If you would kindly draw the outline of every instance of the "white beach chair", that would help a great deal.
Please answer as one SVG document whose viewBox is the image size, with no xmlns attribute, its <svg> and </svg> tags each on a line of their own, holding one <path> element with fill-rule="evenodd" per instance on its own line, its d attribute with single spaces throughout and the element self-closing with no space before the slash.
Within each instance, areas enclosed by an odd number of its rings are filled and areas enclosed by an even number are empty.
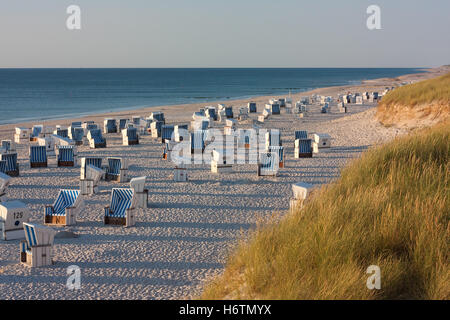
<svg viewBox="0 0 450 320">
<path fill-rule="evenodd" d="M 312 146 L 312 141 L 313 140 L 309 139 L 299 138 L 301 139 L 295 139 L 294 146 L 294 158 L 311 158 L 313 153 Z"/>
<path fill-rule="evenodd" d="M 0 172 L 0 202 L 2 202 L 6 201 L 6 190 L 9 185 L 11 181 L 11 177 L 8 175 L 2 172 Z"/>
<path fill-rule="evenodd" d="M 265 137 L 265 151 L 268 151 L 270 146 L 282 146 L 281 133 L 278 129 L 273 129 L 266 132 Z"/>
<path fill-rule="evenodd" d="M 102 131 L 106 134 L 111 133 L 117 133 L 117 123 L 116 119 L 110 118 L 105 118 L 104 121 L 104 131 Z"/>
<path fill-rule="evenodd" d="M 106 139 L 103 138 L 102 134 L 100 129 L 93 129 L 88 131 L 87 137 L 89 144 L 90 148 L 106 148 Z"/>
<path fill-rule="evenodd" d="M 72 145 L 67 146 L 59 145 L 57 147 L 57 166 L 60 167 L 74 167 L 76 164 L 76 154 L 75 147 Z"/>
<path fill-rule="evenodd" d="M 54 156 L 56 155 L 55 150 L 55 146 L 54 139 L 51 137 L 45 137 L 43 138 L 38 138 L 38 140 L 37 141 L 39 146 L 44 146 L 46 151 L 47 157 L 50 156 Z"/>
<path fill-rule="evenodd" d="M 23 239 L 25 236 L 23 227 L 23 223 L 29 221 L 30 217 L 30 212 L 26 205 L 20 201 L 8 201 L 0 203 L 0 238 L 3 240 L 12 240 Z"/>
<path fill-rule="evenodd" d="M 84 207 L 84 203 L 83 196 L 81 195 L 79 190 L 61 189 L 60 190 L 57 197 L 53 205 L 46 205 L 44 213 L 44 223 L 54 225 L 64 225 L 66 226 L 76 224 L 76 219 L 78 215 Z"/>
<path fill-rule="evenodd" d="M 148 189 L 145 189 L 146 176 L 141 176 L 143 177 L 132 178 L 130 181 L 130 187 L 133 191 L 134 192 L 134 196 L 136 199 L 136 208 L 148 209 Z"/>
<path fill-rule="evenodd" d="M 6 154 L 0 154 L 0 161 L 5 161 L 4 165 L 4 169 L 2 168 L 3 173 L 4 173 L 12 177 L 18 177 L 19 175 L 19 165 L 17 161 L 17 153 L 8 153 Z"/>
<path fill-rule="evenodd" d="M 1 142 L 1 146 L 5 151 L 7 153 L 11 152 L 15 152 L 16 151 L 16 147 L 14 142 L 10 140 L 2 140 Z"/>
<path fill-rule="evenodd" d="M 174 170 L 174 181 L 177 182 L 185 182 L 188 180 L 188 176 L 187 169 L 185 165 L 178 165 L 180 166 L 176 166 Z"/>
<path fill-rule="evenodd" d="M 161 142 L 164 143 L 169 141 L 173 139 L 174 131 L 174 125 L 162 125 L 161 130 Z"/>
<path fill-rule="evenodd" d="M 131 127 L 122 130 L 122 139 L 123 145 L 135 145 L 139 144 L 139 137 L 138 133 L 137 128 L 129 128 Z"/>
<path fill-rule="evenodd" d="M 151 137 L 156 138 L 161 137 L 161 132 L 162 126 L 164 123 L 163 121 L 155 120 L 150 124 Z"/>
<path fill-rule="evenodd" d="M 43 125 L 33 125 L 32 130 L 30 136 L 30 141 L 36 141 L 38 137 L 43 136 L 40 134 L 43 134 Z"/>
<path fill-rule="evenodd" d="M 314 142 L 318 144 L 318 148 L 330 148 L 331 146 L 331 139 L 330 135 L 321 133 L 318 133 L 314 134 Z"/>
<path fill-rule="evenodd" d="M 84 172 L 84 178 L 80 179 L 80 189 L 81 195 L 93 195 L 98 193 L 98 184 L 101 179 L 104 175 L 104 171 L 100 168 L 88 164 L 81 168 L 82 172 Z M 84 157 L 82 160 L 86 161 Z"/>
<path fill-rule="evenodd" d="M 30 135 L 30 129 L 28 128 L 21 127 L 17 127 L 15 128 L 14 141 L 16 143 L 23 143 L 29 141 Z"/>
<path fill-rule="evenodd" d="M 268 151 L 274 153 L 278 154 L 279 164 L 279 168 L 284 168 L 284 147 L 282 146 L 269 146 Z"/>
<path fill-rule="evenodd" d="M 278 155 L 277 153 L 269 152 L 264 152 L 260 154 L 258 166 L 258 176 L 276 176 L 278 175 L 279 167 L 279 160 Z"/>
<path fill-rule="evenodd" d="M 297 209 L 301 209 L 303 206 L 304 202 L 307 198 L 307 197 L 311 192 L 314 186 L 310 184 L 302 182 L 298 182 L 294 184 L 292 184 L 293 198 L 290 199 L 290 209 L 291 211 L 295 211 Z"/>
<path fill-rule="evenodd" d="M 20 244 L 20 262 L 30 267 L 38 267 L 53 265 L 52 256 L 52 250 L 54 239 L 56 232 L 51 228 L 46 226 L 24 222 L 23 224 L 26 241 L 22 241 Z"/>
<path fill-rule="evenodd" d="M 174 141 L 177 142 L 183 141 L 184 138 L 188 138 L 189 135 L 188 130 L 188 125 L 186 124 L 182 124 L 184 125 L 175 125 L 174 128 Z"/>
<path fill-rule="evenodd" d="M 226 159 L 222 151 L 214 150 L 212 151 L 211 166 L 211 172 L 214 173 L 228 173 L 232 172 L 232 164 L 227 164 Z"/>
<path fill-rule="evenodd" d="M 109 224 L 114 225 L 122 225 L 127 227 L 135 225 L 136 217 L 136 198 L 134 195 L 133 189 L 129 188 L 113 188 L 111 192 L 111 196 L 110 205 L 104 208 L 104 224 L 107 225 Z"/>
</svg>

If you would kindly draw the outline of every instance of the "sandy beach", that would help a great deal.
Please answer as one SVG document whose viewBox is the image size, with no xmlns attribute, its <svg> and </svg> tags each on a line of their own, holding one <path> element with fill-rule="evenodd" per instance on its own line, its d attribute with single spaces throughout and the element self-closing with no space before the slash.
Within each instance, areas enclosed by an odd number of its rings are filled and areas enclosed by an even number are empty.
<svg viewBox="0 0 450 320">
<path fill-rule="evenodd" d="M 54 228 L 60 230 L 69 229 L 80 236 L 72 239 L 55 239 L 53 259 L 57 262 L 52 266 L 32 269 L 19 264 L 19 241 L 0 242 L 0 299 L 181 299 L 195 297 L 209 278 L 222 272 L 229 251 L 240 237 L 245 236 L 260 218 L 267 218 L 274 213 L 285 214 L 288 210 L 292 183 L 302 181 L 317 185 L 324 184 L 338 177 L 341 168 L 371 146 L 389 141 L 407 130 L 383 127 L 374 119 L 375 104 L 349 105 L 348 113 L 338 113 L 334 104 L 330 114 L 321 114 L 319 105 L 311 105 L 309 115 L 302 119 L 293 113 L 270 117 L 260 128 L 280 129 L 285 149 L 285 167 L 281 169 L 278 177 L 257 177 L 255 164 L 233 165 L 233 173 L 218 175 L 211 173 L 208 165 L 193 165 L 188 171 L 189 181 L 185 183 L 173 183 L 173 162 L 161 160 L 163 147 L 159 140 L 144 135 L 140 137 L 140 145 L 123 147 L 121 134 L 104 134 L 108 144 L 107 149 L 91 149 L 86 145 L 77 147 L 78 156 L 119 156 L 129 159 L 131 177 L 147 176 L 146 187 L 149 191 L 149 208 L 139 213 L 135 227 L 125 228 L 102 225 L 103 209 L 109 202 L 111 188 L 129 184 L 101 181 L 99 194 L 85 198 L 86 207 L 79 217 L 77 225 L 67 228 Z M 14 178 L 7 192 L 8 199 L 24 201 L 32 213 L 31 222 L 43 223 L 44 206 L 53 203 L 60 188 L 79 188 L 79 168 L 57 168 L 52 159 L 48 168 L 30 169 L 28 154 L 29 143 L 16 145 L 21 177 Z M 236 107 L 247 105 L 248 99 L 197 104 L 155 107 L 130 111 L 107 113 L 83 118 L 0 125 L 0 139 L 12 139 L 15 126 L 30 127 L 34 124 L 55 125 L 69 125 L 73 121 L 93 120 L 102 126 L 104 117 L 112 117 L 140 115 L 144 117 L 155 111 L 164 111 L 166 123 L 189 123 L 193 112 L 204 106 L 222 103 Z M 402 83 L 432 78 L 445 73 L 446 68 L 435 68 L 420 74 L 407 75 L 393 79 L 379 79 L 364 82 L 360 85 L 323 88 L 291 95 L 293 103 L 303 96 L 314 94 L 333 96 L 348 92 L 380 91 Z M 332 148 L 306 159 L 293 159 L 294 131 L 301 129 L 313 133 L 328 133 L 332 138 Z M 66 288 L 67 275 L 66 270 L 72 264 L 81 268 L 81 289 L 72 291 Z M 257 104 L 258 113 L 262 111 L 271 96 L 252 98 Z M 239 123 L 238 128 L 249 128 L 256 114 L 251 114 L 249 123 Z"/>
</svg>

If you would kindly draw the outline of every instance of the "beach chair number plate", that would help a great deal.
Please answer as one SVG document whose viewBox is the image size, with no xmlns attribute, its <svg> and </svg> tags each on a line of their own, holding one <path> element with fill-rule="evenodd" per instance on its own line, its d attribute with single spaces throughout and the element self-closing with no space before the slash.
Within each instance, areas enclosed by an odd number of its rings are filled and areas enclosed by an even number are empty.
<svg viewBox="0 0 450 320">
<path fill-rule="evenodd" d="M 14 212 L 14 220 L 18 219 L 22 219 L 23 217 L 23 212 Z"/>
</svg>

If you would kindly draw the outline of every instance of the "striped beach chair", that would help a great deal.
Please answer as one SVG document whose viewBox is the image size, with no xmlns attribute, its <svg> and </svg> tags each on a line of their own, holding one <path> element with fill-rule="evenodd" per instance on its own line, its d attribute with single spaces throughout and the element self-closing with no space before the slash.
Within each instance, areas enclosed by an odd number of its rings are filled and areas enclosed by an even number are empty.
<svg viewBox="0 0 450 320">
<path fill-rule="evenodd" d="M 83 143 L 84 133 L 84 129 L 81 127 L 72 127 L 71 130 L 69 137 L 71 139 L 75 142 L 75 145 L 82 145 Z"/>
<path fill-rule="evenodd" d="M 116 119 L 108 118 L 106 119 L 104 119 L 104 133 L 117 133 L 117 124 Z"/>
<path fill-rule="evenodd" d="M 112 158 L 107 158 L 108 164 L 105 177 L 107 181 L 126 182 L 128 182 L 128 164 L 126 159 L 120 158 L 110 157 Z"/>
<path fill-rule="evenodd" d="M 10 140 L 2 140 L 1 142 L 1 146 L 5 151 L 6 153 L 13 152 L 16 150 L 14 142 L 13 142 Z"/>
<path fill-rule="evenodd" d="M 56 128 L 56 130 L 54 132 L 55 135 L 65 138 L 68 138 L 69 137 L 68 133 L 68 129 L 62 128 Z"/>
<path fill-rule="evenodd" d="M 4 173 L 12 177 L 15 177 L 19 176 L 19 165 L 17 161 L 17 153 L 9 153 L 7 154 L 0 154 L 0 160 L 1 160 L 5 161 L 5 166 Z"/>
<path fill-rule="evenodd" d="M 127 128 L 122 130 L 122 137 L 123 145 L 135 145 L 139 144 L 139 138 L 137 128 L 133 127 L 129 127 Z"/>
<path fill-rule="evenodd" d="M 207 107 L 205 110 L 205 115 L 210 118 L 214 121 L 218 121 L 216 120 L 218 119 L 216 109 L 213 107 Z"/>
<path fill-rule="evenodd" d="M 270 146 L 282 146 L 281 133 L 278 129 L 273 129 L 266 132 L 265 139 L 265 150 L 268 151 Z"/>
<path fill-rule="evenodd" d="M 249 102 L 247 108 L 248 106 L 248 113 L 256 113 L 257 111 L 257 107 L 255 102 Z"/>
<path fill-rule="evenodd" d="M 31 145 L 29 151 L 30 149 L 29 155 L 30 163 L 30 167 L 33 168 L 43 167 L 47 167 L 47 153 L 46 146 L 35 145 Z"/>
<path fill-rule="evenodd" d="M 100 169 L 102 169 L 102 163 L 103 159 L 100 157 L 83 157 L 82 159 L 81 157 L 81 161 L 80 165 L 81 169 L 80 175 L 80 179 L 86 179 L 86 167 L 90 165 Z"/>
<path fill-rule="evenodd" d="M 58 167 L 74 167 L 75 165 L 75 157 L 74 146 L 61 146 L 61 145 L 57 147 L 58 153 L 57 163 Z"/>
<path fill-rule="evenodd" d="M 152 112 L 150 116 L 150 118 L 151 120 L 163 122 L 165 125 L 165 117 L 163 112 Z"/>
<path fill-rule="evenodd" d="M 295 140 L 298 139 L 307 139 L 308 137 L 307 131 L 301 130 L 297 131 L 295 131 Z"/>
<path fill-rule="evenodd" d="M 23 224 L 26 241 L 22 241 L 20 244 L 20 262 L 30 267 L 35 267 L 48 266 L 53 264 L 52 257 L 52 249 L 54 241 L 55 230 L 46 226 L 24 222 Z"/>
<path fill-rule="evenodd" d="M 234 116 L 232 106 L 227 106 L 229 107 L 225 107 L 225 115 L 227 119 L 232 119 Z"/>
<path fill-rule="evenodd" d="M 172 140 L 174 132 L 174 125 L 162 125 L 161 130 L 161 142 L 164 143 L 170 140 Z"/>
<path fill-rule="evenodd" d="M 156 138 L 161 137 L 162 131 L 161 131 L 163 123 L 165 122 L 161 121 L 155 120 L 157 121 L 153 121 L 150 125 L 151 136 L 154 138 Z"/>
<path fill-rule="evenodd" d="M 5 173 L 6 171 L 7 162 L 4 160 L 0 160 L 0 173 Z"/>
<path fill-rule="evenodd" d="M 119 120 L 119 127 L 120 133 L 123 129 L 127 128 L 128 119 L 122 118 L 120 119 Z"/>
<path fill-rule="evenodd" d="M 90 129 L 87 135 L 87 138 L 89 142 L 90 148 L 106 148 L 106 141 L 103 137 L 100 129 L 92 129 L 91 131 Z"/>
<path fill-rule="evenodd" d="M 297 158 L 311 158 L 313 153 L 312 146 L 312 140 L 310 139 L 296 139 L 294 145 L 294 157 Z"/>
<path fill-rule="evenodd" d="M 83 170 L 85 173 L 85 177 L 84 179 L 80 179 L 80 191 L 82 195 L 92 195 L 97 193 L 98 191 L 98 184 L 104 174 L 103 170 L 97 167 L 90 165 L 86 165 Z"/>
<path fill-rule="evenodd" d="M 30 135 L 30 141 L 36 141 L 36 140 L 39 136 L 43 130 L 43 125 L 33 125 L 31 134 Z"/>
<path fill-rule="evenodd" d="M 193 133 L 191 133 L 191 153 L 203 153 L 203 152 L 205 148 L 205 130 L 198 130 Z"/>
<path fill-rule="evenodd" d="M 111 196 L 110 205 L 104 208 L 104 224 L 106 225 L 110 224 L 115 225 L 122 225 L 127 227 L 135 225 L 136 205 L 136 201 L 134 195 L 133 189 L 129 188 L 113 188 L 111 192 Z"/>
<path fill-rule="evenodd" d="M 270 109 L 272 115 L 279 115 L 280 113 L 280 104 L 276 103 L 273 103 L 269 106 L 271 106 Z"/>
<path fill-rule="evenodd" d="M 61 189 L 60 190 L 57 197 L 53 205 L 49 205 L 45 206 L 44 217 L 45 215 L 44 224 L 61 225 L 71 225 L 76 224 L 76 220 L 77 216 L 80 212 L 84 205 L 84 202 L 79 190 Z"/>
<path fill-rule="evenodd" d="M 278 175 L 279 167 L 279 162 L 278 155 L 277 153 L 269 152 L 262 152 L 264 153 L 260 153 L 260 156 L 258 166 L 258 176 L 276 176 Z"/>
<path fill-rule="evenodd" d="M 0 202 L 1 202 L 5 201 L 6 197 L 6 190 L 10 183 L 11 179 L 11 177 L 4 173 L 0 172 Z"/>
<path fill-rule="evenodd" d="M 284 168 L 284 147 L 282 146 L 269 146 L 269 152 L 275 153 L 278 155 L 279 163 L 279 168 Z"/>
</svg>

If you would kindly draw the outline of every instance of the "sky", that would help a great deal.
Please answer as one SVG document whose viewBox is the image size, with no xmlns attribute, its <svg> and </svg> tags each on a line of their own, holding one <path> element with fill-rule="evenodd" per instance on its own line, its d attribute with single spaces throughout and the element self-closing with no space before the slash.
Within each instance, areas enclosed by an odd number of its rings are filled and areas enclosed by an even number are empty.
<svg viewBox="0 0 450 320">
<path fill-rule="evenodd" d="M 88 68 L 92 67 L 105 68 L 222 67 L 435 67 L 450 63 L 450 0 L 288 0 L 97 0 L 0 0 L 0 68 Z M 81 10 L 81 30 L 69 30 L 66 26 L 67 15 L 66 10 L 69 5 L 78 5 Z M 381 30 L 369 30 L 365 24 L 369 16 L 365 11 L 369 5 L 378 5 L 381 10 Z"/>
</svg>

